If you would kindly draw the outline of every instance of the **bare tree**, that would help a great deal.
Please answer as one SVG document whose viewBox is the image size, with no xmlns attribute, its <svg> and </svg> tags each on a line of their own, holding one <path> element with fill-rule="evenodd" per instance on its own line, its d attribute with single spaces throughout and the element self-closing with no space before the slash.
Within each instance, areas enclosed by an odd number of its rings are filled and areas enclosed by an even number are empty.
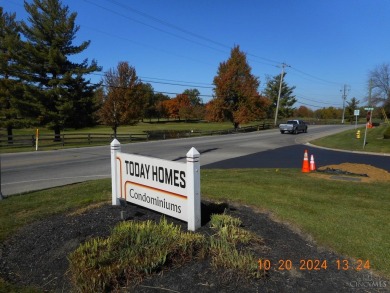
<svg viewBox="0 0 390 293">
<path fill-rule="evenodd" d="M 369 74 L 369 81 L 371 89 L 372 89 L 371 102 L 372 105 L 390 105 L 390 63 L 384 63 L 379 65 L 373 70 Z"/>
</svg>

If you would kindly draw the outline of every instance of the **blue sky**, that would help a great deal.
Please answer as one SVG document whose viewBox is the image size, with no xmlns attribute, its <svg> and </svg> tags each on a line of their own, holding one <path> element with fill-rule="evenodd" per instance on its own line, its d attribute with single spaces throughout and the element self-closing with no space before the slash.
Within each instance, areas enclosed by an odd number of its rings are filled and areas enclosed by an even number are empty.
<svg viewBox="0 0 390 293">
<path fill-rule="evenodd" d="M 78 59 L 96 59 L 104 72 L 117 66 L 119 61 L 128 61 L 136 70 L 139 77 L 145 82 L 150 82 L 155 90 L 168 93 L 180 93 L 189 88 L 198 88 L 204 102 L 210 101 L 212 95 L 213 79 L 217 72 L 219 64 L 229 58 L 231 48 L 237 44 L 247 55 L 248 62 L 252 69 L 252 73 L 260 79 L 260 92 L 265 87 L 267 77 L 280 74 L 282 62 L 288 63 L 286 82 L 296 88 L 294 92 L 299 102 L 294 106 L 305 105 L 313 109 L 332 106 L 342 107 L 342 91 L 344 84 L 348 85 L 347 101 L 356 96 L 362 106 L 368 93 L 367 85 L 369 71 L 381 64 L 390 62 L 390 0 L 328 0 L 324 1 L 306 0 L 199 0 L 195 1 L 175 0 L 62 0 L 63 4 L 69 6 L 70 11 L 77 13 L 76 23 L 81 26 L 74 44 L 91 39 L 91 45 Z M 22 0 L 0 0 L 0 4 L 6 12 L 16 12 L 18 20 L 27 19 Z M 95 74 L 90 80 L 97 83 L 103 76 Z"/>
</svg>

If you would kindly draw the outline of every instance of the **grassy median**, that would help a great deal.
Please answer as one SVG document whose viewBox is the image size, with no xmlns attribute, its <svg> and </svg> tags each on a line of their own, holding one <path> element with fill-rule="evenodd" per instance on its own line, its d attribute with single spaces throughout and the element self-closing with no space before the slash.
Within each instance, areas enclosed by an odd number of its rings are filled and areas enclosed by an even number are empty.
<svg viewBox="0 0 390 293">
<path fill-rule="evenodd" d="M 371 128 L 366 131 L 366 127 L 361 127 L 318 139 L 310 142 L 313 144 L 330 148 L 340 149 L 354 151 L 376 152 L 379 153 L 390 153 L 390 139 L 384 139 L 384 134 L 390 126 L 385 124 L 378 127 Z M 358 130 L 360 133 L 360 138 L 357 138 L 357 134 Z M 364 138 L 366 135 L 366 143 L 364 146 Z"/>
</svg>

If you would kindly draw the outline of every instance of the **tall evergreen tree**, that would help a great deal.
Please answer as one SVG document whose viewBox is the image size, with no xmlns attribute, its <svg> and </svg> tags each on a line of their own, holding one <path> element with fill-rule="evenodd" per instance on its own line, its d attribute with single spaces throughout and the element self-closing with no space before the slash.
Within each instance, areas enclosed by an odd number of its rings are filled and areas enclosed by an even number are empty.
<svg viewBox="0 0 390 293">
<path fill-rule="evenodd" d="M 30 86 L 26 91 L 25 98 L 34 103 L 39 112 L 38 120 L 41 124 L 46 125 L 53 129 L 55 134 L 55 139 L 59 139 L 61 128 L 68 126 L 81 127 L 91 122 L 93 111 L 93 102 L 94 90 L 99 86 L 84 78 L 87 74 L 102 70 L 93 59 L 90 65 L 87 58 L 80 63 L 72 62 L 69 57 L 80 53 L 89 47 L 90 41 L 85 41 L 78 45 L 72 44 L 80 27 L 75 24 L 77 13 L 70 13 L 68 6 L 63 6 L 60 0 L 34 0 L 31 4 L 24 2 L 25 9 L 29 15 L 28 19 L 29 23 L 22 22 L 22 32 L 26 38 L 24 57 L 21 61 L 24 68 L 25 78 Z"/>
<path fill-rule="evenodd" d="M 348 116 L 350 121 L 353 121 L 354 119 L 354 111 L 358 109 L 360 101 L 353 97 L 350 101 L 346 101 L 347 105 L 346 109 L 347 113 L 347 117 Z"/>
<path fill-rule="evenodd" d="M 162 93 L 155 93 L 154 96 L 155 103 L 156 117 L 158 120 L 159 122 L 160 118 L 166 117 L 168 116 L 164 101 L 170 100 L 170 97 Z"/>
<path fill-rule="evenodd" d="M 246 54 L 241 51 L 238 45 L 231 50 L 230 58 L 225 62 L 220 63 L 217 74 L 214 78 L 214 90 L 215 96 L 212 100 L 212 105 L 220 105 L 217 107 L 208 107 L 209 112 L 210 110 L 216 111 L 219 113 L 208 113 L 207 117 L 218 117 L 232 122 L 235 128 L 237 128 L 239 124 L 244 122 L 250 118 L 248 116 L 253 105 L 250 98 L 258 96 L 258 89 L 260 82 L 251 72 L 251 68 L 247 62 Z"/>
<path fill-rule="evenodd" d="M 140 87 L 141 87 L 140 91 L 140 95 L 142 96 L 138 97 L 144 101 L 143 105 L 144 107 L 142 111 L 143 111 L 142 120 L 144 119 L 148 119 L 151 121 L 152 118 L 156 117 L 155 103 L 155 99 L 154 90 L 151 84 L 149 83 L 141 83 Z"/>
<path fill-rule="evenodd" d="M 22 43 L 19 36 L 20 30 L 19 23 L 15 20 L 16 16 L 15 14 L 4 13 L 2 7 L 0 7 L 0 126 L 7 128 L 8 142 L 12 143 L 13 128 L 23 125 L 24 120 L 20 119 L 20 109 L 18 103 L 20 101 L 23 91 L 21 82 L 18 78 L 18 70 L 17 55 L 20 51 L 22 47 Z"/>
<path fill-rule="evenodd" d="M 284 73 L 282 83 L 280 96 L 278 113 L 278 117 L 285 118 L 293 116 L 294 110 L 293 106 L 297 101 L 293 92 L 296 86 L 289 87 L 285 81 L 285 77 L 286 73 Z M 275 114 L 280 85 L 281 74 L 280 74 L 268 80 L 266 87 L 263 94 L 271 100 L 271 105 L 268 111 L 268 117 L 270 118 L 275 117 Z"/>
<path fill-rule="evenodd" d="M 183 93 L 183 94 L 188 96 L 190 100 L 191 105 L 194 106 L 201 105 L 203 103 L 201 98 L 200 97 L 200 93 L 198 89 L 194 88 L 195 89 L 186 89 Z"/>
</svg>

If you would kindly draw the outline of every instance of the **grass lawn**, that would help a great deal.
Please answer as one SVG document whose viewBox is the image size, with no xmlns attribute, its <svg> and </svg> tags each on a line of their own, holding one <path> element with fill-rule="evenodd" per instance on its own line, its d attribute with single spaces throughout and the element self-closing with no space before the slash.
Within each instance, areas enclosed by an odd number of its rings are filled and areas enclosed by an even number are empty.
<svg viewBox="0 0 390 293">
<path fill-rule="evenodd" d="M 104 201 L 108 201 L 111 197 L 111 183 L 110 179 L 104 179 L 102 180 L 92 181 L 39 191 L 9 197 L 4 200 L 0 201 L 0 243 L 17 229 L 24 225 L 51 215 L 85 207 L 92 204 Z"/>
<path fill-rule="evenodd" d="M 233 127 L 232 122 L 188 122 L 172 120 L 159 122 L 155 121 L 149 122 L 145 120 L 145 122 L 139 122 L 138 124 L 130 126 L 128 125 L 120 126 L 117 130 L 118 134 L 141 134 L 147 131 L 172 130 L 183 130 L 206 131 L 232 129 Z M 109 134 L 113 133 L 112 129 L 107 126 L 94 126 L 96 127 L 85 128 L 74 130 L 76 129 L 65 129 L 63 133 L 81 134 L 96 133 L 104 133 Z M 16 135 L 34 135 L 37 128 L 29 128 L 27 129 L 14 129 L 13 134 Z M 54 134 L 53 130 L 39 127 L 40 134 Z M 243 125 L 241 126 L 257 125 L 263 122 L 253 122 L 253 123 Z M 6 135 L 6 130 L 2 129 L 0 132 L 1 135 Z"/>
<path fill-rule="evenodd" d="M 384 153 L 390 153 L 390 139 L 384 139 L 383 134 L 388 126 L 386 125 L 381 126 L 372 128 L 367 130 L 366 137 L 366 144 L 363 149 L 363 147 L 366 128 L 364 127 L 359 127 L 359 128 L 346 131 L 333 135 L 325 137 L 312 141 L 311 142 L 312 144 L 326 147 L 340 149 L 356 151 L 362 151 Z M 360 139 L 356 139 L 356 134 L 359 129 L 360 131 Z"/>
<path fill-rule="evenodd" d="M 356 183 L 332 181 L 311 177 L 297 169 L 247 169 L 243 170 L 202 170 L 201 181 L 202 197 L 220 201 L 232 201 L 254 206 L 272 212 L 277 218 L 295 225 L 304 231 L 312 235 L 320 245 L 324 245 L 344 255 L 370 261 L 371 267 L 386 276 L 390 278 L 390 267 L 388 263 L 390 256 L 390 224 L 388 220 L 390 216 L 390 198 L 385 190 L 390 190 L 390 182 L 380 183 Z M 17 196 L 10 197 L 0 202 L 0 241 L 2 241 L 23 225 L 51 214 L 77 209 L 93 204 L 110 200 L 110 179 L 82 183 L 25 194 L 21 197 Z"/>
<path fill-rule="evenodd" d="M 310 177 L 296 169 L 266 169 L 244 169 L 239 170 L 203 170 L 202 175 L 202 195 L 217 200 L 229 200 L 251 205 L 273 212 L 278 218 L 293 224 L 312 235 L 317 242 L 345 255 L 370 261 L 372 267 L 390 277 L 390 267 L 388 263 L 390 256 L 390 224 L 388 220 L 390 215 L 390 197 L 386 191 L 390 189 L 390 182 L 380 183 L 356 183 L 332 181 Z"/>
</svg>

